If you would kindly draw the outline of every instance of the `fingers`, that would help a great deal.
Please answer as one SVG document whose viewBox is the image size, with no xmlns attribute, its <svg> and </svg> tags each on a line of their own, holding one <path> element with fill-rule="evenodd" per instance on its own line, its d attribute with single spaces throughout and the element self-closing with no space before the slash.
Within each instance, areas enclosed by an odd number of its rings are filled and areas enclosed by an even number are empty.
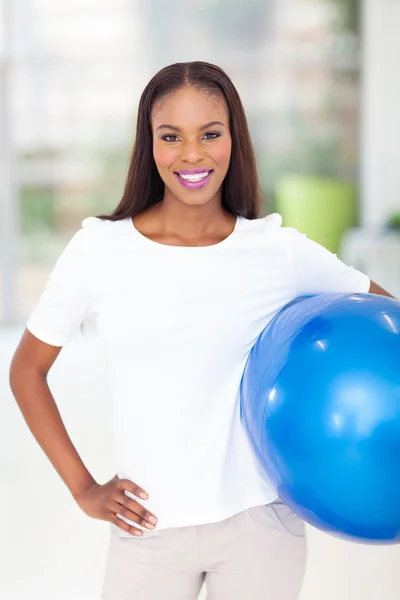
<svg viewBox="0 0 400 600">
<path fill-rule="evenodd" d="M 157 518 L 150 512 L 146 508 L 142 506 L 134 500 L 131 499 L 122 492 L 115 497 L 115 501 L 119 504 L 119 513 L 130 520 L 134 520 L 136 522 L 141 525 L 143 524 L 146 527 L 150 529 L 154 529 L 154 527 L 157 523 Z M 132 519 L 132 513 L 135 519 Z"/>
<path fill-rule="evenodd" d="M 135 524 L 139 525 L 147 529 L 151 530 L 155 529 L 155 525 L 150 523 L 140 515 L 134 509 L 133 510 L 126 508 L 120 504 L 116 502 L 113 507 L 112 512 L 122 516 Z M 118 524 L 122 523 L 120 519 Z M 130 526 L 129 524 L 126 525 Z"/>
<path fill-rule="evenodd" d="M 140 504 L 125 494 L 125 490 L 136 496 L 149 498 L 147 494 L 140 486 L 129 480 L 125 479 L 118 480 L 117 487 L 119 491 L 114 498 L 116 505 L 114 509 L 116 513 L 133 522 L 148 529 L 153 530 L 157 522 L 157 517 Z M 124 529 L 136 535 L 142 535 L 142 530 L 132 527 L 116 516 L 117 521 L 115 524 Z"/>
<path fill-rule="evenodd" d="M 131 481 L 126 479 L 118 479 L 118 488 L 126 490 L 130 492 L 134 495 L 143 499 L 148 499 L 148 494 L 141 488 Z"/>
<path fill-rule="evenodd" d="M 111 519 L 110 517 L 110 522 L 111 522 L 118 527 L 129 533 L 133 535 L 140 536 L 144 535 L 143 534 L 142 530 L 136 528 L 130 525 L 118 517 L 116 514 L 112 513 L 113 515 Z M 120 514 L 118 510 L 117 508 L 117 512 Z"/>
</svg>

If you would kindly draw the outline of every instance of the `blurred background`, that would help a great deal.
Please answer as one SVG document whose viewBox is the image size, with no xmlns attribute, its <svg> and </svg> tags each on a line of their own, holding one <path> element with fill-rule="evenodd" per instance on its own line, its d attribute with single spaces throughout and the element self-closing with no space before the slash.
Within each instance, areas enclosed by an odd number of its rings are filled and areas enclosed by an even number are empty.
<svg viewBox="0 0 400 600">
<path fill-rule="evenodd" d="M 281 212 L 285 224 L 298 228 L 400 298 L 400 176 L 397 162 L 400 155 L 400 0 L 193 0 L 183 4 L 181 0 L 0 0 L 0 407 L 0 597 L 5 600 L 20 600 L 27 597 L 43 600 L 94 600 L 99 598 L 108 534 L 107 524 L 91 521 L 76 508 L 65 487 L 27 429 L 8 388 L 8 366 L 27 319 L 38 299 L 56 259 L 85 217 L 114 210 L 121 197 L 134 135 L 139 98 L 149 79 L 163 66 L 178 61 L 203 60 L 218 64 L 228 73 L 242 96 L 254 144 L 263 191 L 263 213 Z M 101 351 L 90 338 L 80 335 L 64 349 L 50 374 L 50 384 L 71 437 L 94 476 L 105 481 L 110 479 L 108 398 L 101 374 Z M 310 560 L 302 600 L 399 598 L 398 549 L 374 548 L 338 541 L 310 528 Z"/>
</svg>

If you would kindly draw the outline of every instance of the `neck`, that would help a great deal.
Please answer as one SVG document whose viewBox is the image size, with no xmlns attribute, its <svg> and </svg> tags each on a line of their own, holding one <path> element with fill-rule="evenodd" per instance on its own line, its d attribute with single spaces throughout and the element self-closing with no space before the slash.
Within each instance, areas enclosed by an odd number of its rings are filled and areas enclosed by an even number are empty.
<svg viewBox="0 0 400 600">
<path fill-rule="evenodd" d="M 171 233 L 184 234 L 185 238 L 196 240 L 201 239 L 203 236 L 213 232 L 218 233 L 223 229 L 231 227 L 235 221 L 235 217 L 224 209 L 221 204 L 219 199 L 200 206 L 189 206 L 172 199 L 165 198 L 162 202 L 154 206 L 153 218 L 157 219 L 160 226 L 166 231 Z"/>
<path fill-rule="evenodd" d="M 144 235 L 155 241 L 172 245 L 197 246 L 207 245 L 218 243 L 230 235 L 235 227 L 236 217 L 224 210 L 220 204 L 210 202 L 202 206 L 190 206 L 184 205 L 180 202 L 172 202 L 164 200 L 137 216 L 134 220 L 135 227 Z"/>
</svg>

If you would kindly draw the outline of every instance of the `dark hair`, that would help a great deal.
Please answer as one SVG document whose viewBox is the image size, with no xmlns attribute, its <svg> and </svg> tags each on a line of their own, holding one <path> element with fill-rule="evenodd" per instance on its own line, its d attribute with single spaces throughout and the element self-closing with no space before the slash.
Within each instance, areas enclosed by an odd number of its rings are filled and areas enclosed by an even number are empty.
<svg viewBox="0 0 400 600">
<path fill-rule="evenodd" d="M 222 206 L 230 213 L 252 219 L 257 218 L 260 207 L 260 189 L 254 152 L 244 109 L 238 93 L 231 80 L 221 68 L 205 62 L 196 62 L 176 63 L 161 69 L 150 81 L 145 88 L 140 99 L 135 140 L 122 199 L 111 215 L 98 215 L 98 218 L 115 221 L 134 217 L 164 198 L 164 183 L 159 174 L 154 161 L 151 124 L 151 118 L 154 107 L 169 95 L 184 87 L 193 87 L 212 94 L 222 95 L 225 99 L 229 110 L 229 120 L 232 142 L 230 164 L 222 186 Z"/>
</svg>

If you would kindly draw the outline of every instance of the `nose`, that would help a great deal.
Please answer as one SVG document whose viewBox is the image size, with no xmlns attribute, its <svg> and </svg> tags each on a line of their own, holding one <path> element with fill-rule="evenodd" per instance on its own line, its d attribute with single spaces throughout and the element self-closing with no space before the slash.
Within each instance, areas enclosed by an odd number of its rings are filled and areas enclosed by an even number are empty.
<svg viewBox="0 0 400 600">
<path fill-rule="evenodd" d="M 187 162 L 191 164 L 196 164 L 204 159 L 205 154 L 204 149 L 197 141 L 186 141 L 182 148 L 182 152 L 181 159 L 183 162 Z"/>
</svg>

